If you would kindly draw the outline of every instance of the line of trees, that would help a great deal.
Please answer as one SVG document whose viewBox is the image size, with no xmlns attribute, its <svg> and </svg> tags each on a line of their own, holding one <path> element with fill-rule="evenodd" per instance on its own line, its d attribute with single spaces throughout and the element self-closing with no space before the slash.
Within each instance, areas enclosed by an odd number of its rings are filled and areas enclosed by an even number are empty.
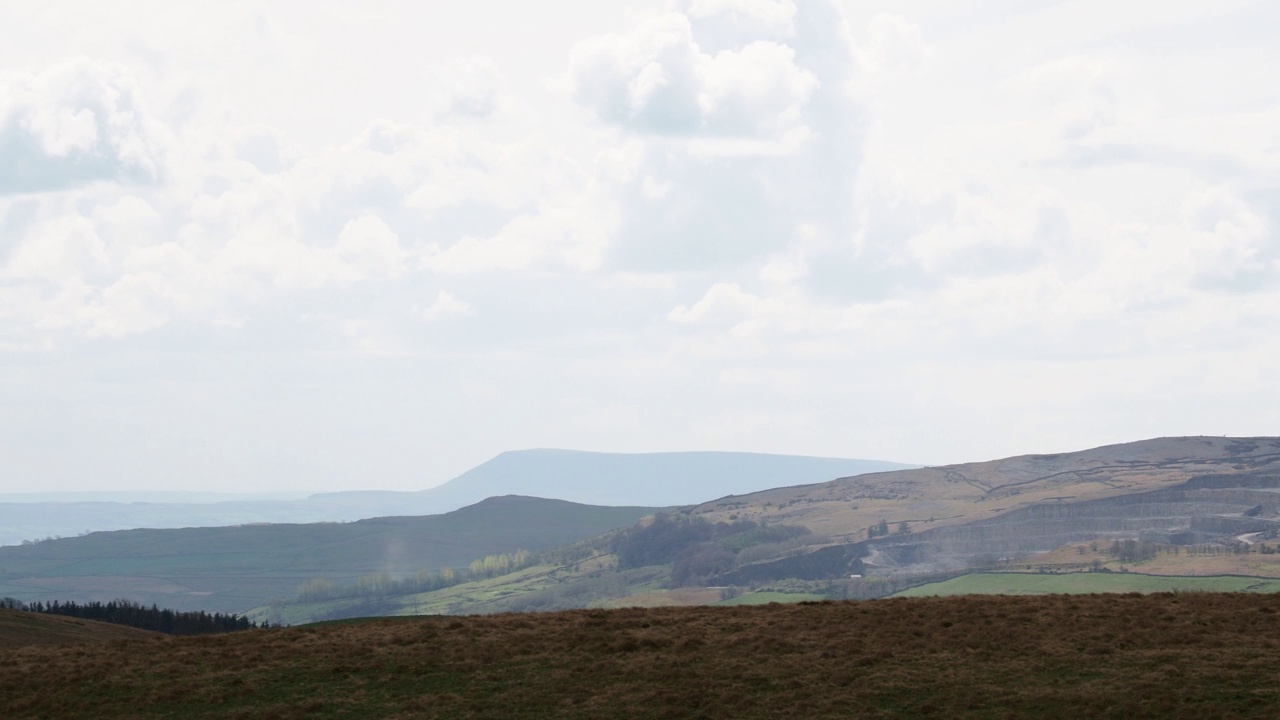
<svg viewBox="0 0 1280 720">
<path fill-rule="evenodd" d="M 878 523 L 867 528 L 866 530 L 868 539 L 873 539 L 877 537 L 882 537 L 890 535 L 890 528 L 887 519 L 881 519 Z M 911 533 L 908 521 L 899 521 L 893 534 L 900 535 L 905 535 Z"/>
<path fill-rule="evenodd" d="M 624 570 L 668 563 L 672 563 L 671 578 L 673 586 L 696 586 L 729 572 L 741 564 L 747 550 L 768 545 L 777 550 L 790 546 L 790 542 L 812 534 L 803 526 L 767 525 L 744 519 L 713 523 L 700 516 L 660 513 L 647 525 L 636 525 L 616 536 L 613 548 L 619 559 L 619 569 Z M 756 553 L 749 556 L 756 560 Z"/>
<path fill-rule="evenodd" d="M 68 616 L 129 626 L 168 634 L 185 636 L 223 633 L 258 628 L 258 624 L 238 615 L 195 611 L 184 612 L 158 608 L 155 604 L 147 607 L 137 602 L 121 599 L 104 603 L 96 601 L 82 604 L 71 601 L 63 602 L 55 601 L 24 604 L 7 597 L 3 604 L 10 608 L 46 614 Z"/>
<path fill-rule="evenodd" d="M 506 574 L 529 566 L 532 557 L 530 553 L 524 550 L 520 550 L 514 553 L 491 554 L 470 563 L 469 570 L 473 578 L 488 578 Z"/>
<path fill-rule="evenodd" d="M 296 602 L 321 602 L 340 599 L 384 600 L 388 597 L 428 592 L 445 588 L 469 581 L 497 576 L 523 569 L 539 562 L 539 557 L 525 550 L 519 550 L 513 553 L 492 554 L 472 562 L 468 569 L 456 570 L 446 567 L 435 573 L 425 569 L 412 576 L 396 579 L 390 573 L 384 572 L 361 575 L 354 583 L 338 585 L 327 579 L 321 578 L 311 580 L 298 587 L 296 594 Z"/>
</svg>

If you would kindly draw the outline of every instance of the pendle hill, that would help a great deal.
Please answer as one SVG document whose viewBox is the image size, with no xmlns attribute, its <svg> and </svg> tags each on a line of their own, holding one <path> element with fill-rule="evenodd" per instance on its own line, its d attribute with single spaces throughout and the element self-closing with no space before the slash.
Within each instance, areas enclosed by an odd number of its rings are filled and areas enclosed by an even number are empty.
<svg viewBox="0 0 1280 720">
<path fill-rule="evenodd" d="M 601 453 L 547 449 L 505 452 L 441 485 L 417 492 L 357 491 L 314 494 L 306 497 L 278 499 L 192 493 L 138 493 L 0 494 L 0 546 L 53 537 L 69 537 L 95 531 L 140 528 L 210 527 L 251 523 L 345 522 L 383 516 L 426 515 L 450 512 L 491 497 L 512 494 L 596 505 L 662 507 L 693 504 L 732 494 L 742 494 L 779 486 L 819 482 L 837 477 L 915 467 L 886 461 L 725 452 Z"/>
</svg>

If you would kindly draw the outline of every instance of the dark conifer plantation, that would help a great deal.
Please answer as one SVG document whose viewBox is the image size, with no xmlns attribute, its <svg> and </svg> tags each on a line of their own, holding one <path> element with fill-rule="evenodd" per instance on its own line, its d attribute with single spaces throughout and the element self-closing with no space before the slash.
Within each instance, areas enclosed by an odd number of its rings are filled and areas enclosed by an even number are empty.
<svg viewBox="0 0 1280 720">
<path fill-rule="evenodd" d="M 104 603 L 96 601 L 83 604 L 70 601 L 66 602 L 52 601 L 46 603 L 38 602 L 25 606 L 26 611 L 75 617 L 129 626 L 174 635 L 184 636 L 223 633 L 256 628 L 258 625 L 239 615 L 216 613 L 212 614 L 202 611 L 181 612 L 159 608 L 154 604 L 148 608 L 137 602 L 121 599 Z"/>
</svg>

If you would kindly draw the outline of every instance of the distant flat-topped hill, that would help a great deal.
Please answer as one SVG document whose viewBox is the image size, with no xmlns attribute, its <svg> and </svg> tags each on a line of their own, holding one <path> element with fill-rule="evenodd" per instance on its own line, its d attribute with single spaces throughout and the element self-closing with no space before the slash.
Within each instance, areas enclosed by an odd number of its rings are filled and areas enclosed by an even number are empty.
<svg viewBox="0 0 1280 720">
<path fill-rule="evenodd" d="M 471 504 L 485 498 L 505 494 L 518 494 L 598 505 L 634 505 L 669 506 L 694 504 L 729 495 L 830 480 L 841 477 L 919 467 L 884 461 L 730 452 L 605 453 L 552 449 L 533 449 L 503 453 L 442 485 L 415 494 L 420 507 L 453 508 Z M 336 493 L 311 497 L 314 503 L 332 499 L 357 499 L 366 493 Z"/>
<path fill-rule="evenodd" d="M 289 523 L 348 521 L 393 515 L 423 515 L 444 513 L 496 496 L 513 494 L 611 506 L 665 506 L 694 504 L 731 494 L 742 494 L 775 487 L 819 482 L 847 476 L 916 466 L 881 461 L 727 452 L 694 452 L 621 454 L 539 449 L 503 453 L 440 486 L 417 492 L 362 491 L 327 493 L 292 499 L 219 499 L 208 494 L 193 495 L 193 502 L 173 502 L 180 496 L 123 494 L 114 502 L 112 494 L 71 494 L 72 502 L 49 502 L 50 495 L 17 495 L 10 503 L 0 494 L 0 546 L 54 536 L 69 537 L 87 532 L 145 527 L 156 528 L 219 526 L 260 522 Z"/>
</svg>

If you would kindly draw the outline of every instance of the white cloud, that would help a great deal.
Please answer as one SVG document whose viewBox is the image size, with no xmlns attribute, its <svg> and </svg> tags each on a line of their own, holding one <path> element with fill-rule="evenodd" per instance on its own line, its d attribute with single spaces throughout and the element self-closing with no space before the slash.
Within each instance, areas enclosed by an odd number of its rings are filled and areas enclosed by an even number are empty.
<svg viewBox="0 0 1280 720">
<path fill-rule="evenodd" d="M 627 36 L 608 35 L 584 41 L 573 49 L 569 71 L 576 98 L 604 120 L 644 133 L 672 135 L 701 135 L 773 139 L 801 126 L 801 112 L 818 83 L 813 74 L 795 64 L 795 51 L 774 41 L 760 40 L 710 55 L 700 48 L 688 17 L 678 12 L 645 19 Z"/>
<path fill-rule="evenodd" d="M 1195 194 L 1186 204 L 1186 220 L 1193 234 L 1190 259 L 1196 269 L 1196 276 L 1200 281 L 1214 286 L 1244 289 L 1260 289 L 1272 284 L 1280 277 L 1280 238 L 1276 228 L 1257 208 L 1239 198 L 1227 188 L 1212 187 Z"/>
<path fill-rule="evenodd" d="M 608 124 L 623 129 L 621 171 L 606 177 L 618 208 L 617 231 L 603 254 L 605 268 L 654 272 L 740 266 L 784 248 L 804 224 L 838 235 L 851 231 L 849 209 L 860 162 L 859 110 L 848 86 L 854 63 L 853 50 L 833 8 L 825 2 L 808 2 L 786 11 L 788 30 L 784 39 L 746 38 L 713 54 L 703 51 L 701 41 L 735 16 L 726 3 L 641 19 L 629 35 L 592 38 L 574 48 L 570 69 L 578 99 Z"/>
<path fill-rule="evenodd" d="M 717 54 L 702 72 L 702 89 L 698 98 L 705 129 L 711 134 L 767 138 L 777 138 L 801 126 L 804 107 L 818 83 L 813 74 L 794 65 L 795 51 L 785 45 L 764 41 L 750 43 L 738 52 L 726 51 Z"/>
<path fill-rule="evenodd" d="M 275 174 L 288 170 L 304 157 L 305 152 L 299 145 L 293 142 L 279 129 L 262 125 L 253 125 L 230 128 L 230 138 L 236 158 L 252 165 L 259 172 L 266 174 Z"/>
<path fill-rule="evenodd" d="M 339 258 L 355 267 L 363 277 L 374 279 L 396 279 L 405 272 L 405 254 L 400 245 L 396 233 L 378 216 L 366 215 L 346 223 L 339 235 L 335 250 Z"/>
<path fill-rule="evenodd" d="M 898 15 L 881 12 L 871 20 L 866 29 L 867 40 L 857 51 L 863 82 L 875 85 L 901 79 L 905 75 L 922 72 L 933 59 L 935 52 L 924 38 L 919 26 Z"/>
<path fill-rule="evenodd" d="M 74 187 L 95 181 L 155 182 L 163 172 L 165 150 L 170 141 L 161 125 L 151 119 L 133 80 L 120 65 L 80 58 L 65 61 L 38 72 L 11 71 L 0 74 L 0 194 L 40 192 Z"/>
<path fill-rule="evenodd" d="M 736 322 L 750 315 L 759 303 L 759 298 L 745 292 L 735 283 L 718 283 L 709 289 L 704 297 L 691 307 L 681 306 L 674 309 L 667 316 L 673 322 L 689 324 L 723 323 Z"/>
<path fill-rule="evenodd" d="M 119 337 L 143 332 L 160 327 L 170 320 L 167 310 L 173 305 L 182 303 L 181 291 L 175 287 L 170 276 L 158 273 L 126 274 L 101 292 L 100 296 L 82 311 L 87 325 L 86 334 L 92 337 L 100 336 Z"/>
<path fill-rule="evenodd" d="M 1079 141 L 1118 122 L 1120 85 L 1124 82 L 1126 72 L 1122 63 L 1108 57 L 1074 56 L 1044 63 L 1021 73 L 1005 84 L 1009 91 L 1025 98 L 1022 119 L 1036 121 L 1040 127 L 1066 141 Z"/>
<path fill-rule="evenodd" d="M 92 222 L 81 215 L 69 213 L 48 218 L 30 228 L 11 254 L 3 270 L 3 277 L 9 280 L 34 281 L 56 284 L 68 277 L 80 277 L 97 275 L 109 270 L 109 258 Z"/>
<path fill-rule="evenodd" d="M 473 315 L 474 311 L 470 304 L 458 298 L 452 293 L 446 290 L 440 290 L 432 303 L 425 307 L 415 306 L 413 311 L 416 316 L 428 322 L 454 317 L 464 317 Z"/>
<path fill-rule="evenodd" d="M 796 4 L 790 0 L 689 0 L 687 14 L 691 17 L 701 19 L 713 18 L 718 21 L 747 26 L 751 30 L 757 33 L 771 32 L 781 34 L 789 34 L 792 30 L 792 22 L 796 12 Z"/>
<path fill-rule="evenodd" d="M 430 96 L 436 117 L 478 120 L 489 118 L 505 109 L 511 102 L 506 80 L 496 62 L 486 57 L 456 58 L 429 66 L 425 72 L 426 90 Z"/>
<path fill-rule="evenodd" d="M 608 35 L 583 41 L 573 48 L 570 63 L 570 76 L 575 96 L 606 121 L 633 126 L 644 131 L 678 134 L 697 131 L 700 127 L 696 70 L 701 56 L 692 35 L 692 29 L 685 15 L 672 13 L 643 20 L 629 36 Z"/>
</svg>

